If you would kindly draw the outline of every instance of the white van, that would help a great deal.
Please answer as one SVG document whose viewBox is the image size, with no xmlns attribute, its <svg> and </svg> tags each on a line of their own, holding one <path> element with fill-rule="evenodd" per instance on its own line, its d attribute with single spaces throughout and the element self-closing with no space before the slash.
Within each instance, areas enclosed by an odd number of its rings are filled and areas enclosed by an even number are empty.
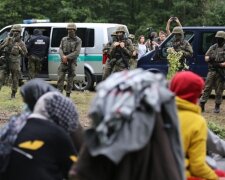
<svg viewBox="0 0 225 180">
<path fill-rule="evenodd" d="M 75 23 L 77 27 L 77 31 L 76 33 L 82 40 L 82 46 L 80 54 L 78 58 L 74 88 L 78 90 L 93 89 L 94 84 L 100 82 L 102 78 L 102 74 L 104 59 L 102 52 L 103 47 L 107 42 L 111 41 L 111 34 L 115 31 L 118 26 L 122 24 L 101 23 Z M 46 23 L 21 24 L 22 28 L 22 38 L 26 44 L 32 34 L 34 29 L 39 28 L 43 33 L 43 35 L 50 37 L 50 44 L 48 58 L 43 63 L 43 68 L 38 77 L 43 78 L 46 80 L 50 80 L 57 81 L 58 77 L 57 73 L 60 62 L 59 47 L 62 37 L 67 36 L 67 32 L 66 27 L 68 23 L 51 23 Z M 11 28 L 11 25 L 7 26 L 0 30 L 0 42 L 4 40 L 8 35 Z M 27 74 L 28 70 L 27 69 L 28 65 L 27 58 L 21 59 L 21 67 L 23 74 L 24 78 L 28 77 Z M 126 25 L 121 25 L 123 26 L 127 29 Z M 127 32 L 128 35 L 128 29 Z"/>
</svg>

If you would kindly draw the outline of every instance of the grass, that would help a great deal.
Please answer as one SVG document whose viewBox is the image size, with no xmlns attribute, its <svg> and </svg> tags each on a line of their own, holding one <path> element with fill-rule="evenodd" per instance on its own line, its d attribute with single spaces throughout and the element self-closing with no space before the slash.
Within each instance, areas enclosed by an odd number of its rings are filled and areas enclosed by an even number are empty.
<svg viewBox="0 0 225 180">
<path fill-rule="evenodd" d="M 12 100 L 10 100 L 10 96 L 11 92 L 10 87 L 6 87 L 1 88 L 3 89 L 0 92 L 0 120 L 4 120 L 9 118 L 8 117 L 14 114 L 21 112 L 24 105 L 21 98 L 20 93 L 17 93 L 16 98 Z M 95 92 L 86 91 L 82 92 L 77 91 L 73 91 L 71 95 L 71 98 L 75 104 L 77 108 L 80 118 L 81 124 L 85 127 L 89 127 L 90 125 L 90 121 L 88 117 L 88 111 L 92 100 L 95 95 Z M 214 99 L 210 99 L 206 105 L 206 112 L 203 113 L 203 115 L 206 119 L 208 123 L 209 128 L 211 129 L 222 137 L 225 138 L 225 120 L 224 116 L 225 112 L 225 107 L 224 109 L 222 105 L 221 107 L 221 113 L 217 114 L 213 113 L 214 103 Z"/>
</svg>

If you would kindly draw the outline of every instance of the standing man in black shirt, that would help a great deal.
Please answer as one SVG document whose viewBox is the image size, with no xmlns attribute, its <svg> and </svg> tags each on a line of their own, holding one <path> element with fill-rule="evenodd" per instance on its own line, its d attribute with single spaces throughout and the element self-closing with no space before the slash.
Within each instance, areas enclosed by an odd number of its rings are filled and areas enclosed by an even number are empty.
<svg viewBox="0 0 225 180">
<path fill-rule="evenodd" d="M 42 67 L 42 63 L 44 59 L 48 54 L 49 42 L 49 37 L 42 35 L 42 31 L 41 31 L 38 29 L 34 29 L 33 34 L 27 45 L 28 55 L 28 64 L 29 74 L 31 79 L 33 78 L 41 71 Z"/>
</svg>

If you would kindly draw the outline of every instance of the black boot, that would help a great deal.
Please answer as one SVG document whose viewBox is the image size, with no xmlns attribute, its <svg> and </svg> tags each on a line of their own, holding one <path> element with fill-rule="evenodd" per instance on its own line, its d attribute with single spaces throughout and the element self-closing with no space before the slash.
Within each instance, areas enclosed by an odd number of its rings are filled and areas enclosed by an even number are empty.
<svg viewBox="0 0 225 180">
<path fill-rule="evenodd" d="M 66 97 L 70 97 L 70 93 L 66 93 Z"/>
<path fill-rule="evenodd" d="M 17 91 L 12 91 L 11 95 L 11 99 L 15 98 L 16 92 Z"/>
<path fill-rule="evenodd" d="M 220 104 L 215 104 L 214 114 L 215 113 L 219 113 L 220 111 Z"/>
<path fill-rule="evenodd" d="M 200 102 L 200 105 L 202 112 L 205 112 L 205 102 Z"/>
</svg>

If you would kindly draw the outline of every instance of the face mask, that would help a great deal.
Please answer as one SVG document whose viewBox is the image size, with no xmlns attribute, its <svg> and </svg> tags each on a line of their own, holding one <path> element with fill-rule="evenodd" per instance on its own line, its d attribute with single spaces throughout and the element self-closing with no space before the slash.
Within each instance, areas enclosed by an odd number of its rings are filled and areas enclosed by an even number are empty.
<svg viewBox="0 0 225 180">
<path fill-rule="evenodd" d="M 175 34 L 175 38 L 177 41 L 182 39 L 182 35 L 180 34 Z"/>
<path fill-rule="evenodd" d="M 68 36 L 72 38 L 75 37 L 75 31 L 73 30 L 69 30 L 68 32 Z"/>
<path fill-rule="evenodd" d="M 13 36 L 14 41 L 18 41 L 20 38 L 20 32 L 15 32 L 14 31 Z"/>
<path fill-rule="evenodd" d="M 124 39 L 124 35 L 122 34 L 118 35 L 117 34 L 117 39 L 120 40 Z"/>
<path fill-rule="evenodd" d="M 222 38 L 217 38 L 217 43 L 219 47 L 222 47 L 224 44 L 224 39 Z"/>
</svg>

